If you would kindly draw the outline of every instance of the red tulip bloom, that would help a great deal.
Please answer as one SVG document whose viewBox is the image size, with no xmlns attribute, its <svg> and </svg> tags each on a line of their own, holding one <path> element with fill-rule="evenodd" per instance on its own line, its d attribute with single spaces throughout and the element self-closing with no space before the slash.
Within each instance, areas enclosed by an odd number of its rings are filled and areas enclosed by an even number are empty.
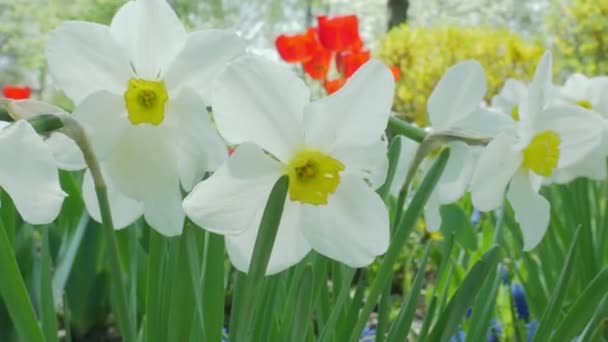
<svg viewBox="0 0 608 342">
<path fill-rule="evenodd" d="M 363 50 L 354 52 L 348 51 L 341 53 L 341 58 L 343 69 L 343 74 L 345 78 L 349 78 L 364 64 L 370 59 L 371 55 L 369 50 Z"/>
<path fill-rule="evenodd" d="M 323 82 L 323 85 L 328 95 L 330 95 L 334 93 L 340 89 L 344 84 L 345 83 L 345 79 L 341 77 L 331 80 L 327 80 Z"/>
<path fill-rule="evenodd" d="M 354 15 L 346 15 L 329 18 L 325 16 L 321 16 L 317 17 L 319 30 L 319 39 L 321 42 L 327 49 L 338 52 L 342 51 L 358 49 L 362 47 L 363 43 L 359 35 L 358 26 L 358 18 Z"/>
<path fill-rule="evenodd" d="M 304 70 L 308 75 L 314 79 L 319 80 L 324 80 L 326 77 L 329 70 L 332 55 L 331 51 L 327 50 L 323 47 L 319 47 L 313 55 L 312 59 L 307 62 L 303 63 Z"/>
<path fill-rule="evenodd" d="M 395 81 L 398 81 L 400 79 L 401 71 L 399 66 L 390 66 L 391 71 L 393 74 Z"/>
<path fill-rule="evenodd" d="M 279 54 L 283 60 L 293 63 L 298 62 L 305 62 L 311 60 L 315 51 L 319 48 L 320 44 L 317 37 L 316 28 L 311 28 L 306 31 L 308 32 L 291 35 L 282 34 L 277 37 L 275 41 L 275 45 Z"/>
<path fill-rule="evenodd" d="M 26 86 L 21 87 L 8 85 L 4 85 L 6 86 L 3 86 L 3 95 L 4 97 L 16 100 L 26 99 L 30 98 L 31 94 L 31 90 L 30 87 Z"/>
</svg>

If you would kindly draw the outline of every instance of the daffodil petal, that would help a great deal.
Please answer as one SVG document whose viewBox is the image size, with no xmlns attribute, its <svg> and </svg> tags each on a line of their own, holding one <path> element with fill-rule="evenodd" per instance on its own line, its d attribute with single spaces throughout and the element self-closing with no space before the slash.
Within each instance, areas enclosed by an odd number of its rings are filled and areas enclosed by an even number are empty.
<svg viewBox="0 0 608 342">
<path fill-rule="evenodd" d="M 578 106 L 568 105 L 553 105 L 540 112 L 537 117 L 535 131 L 542 131 L 551 130 L 556 132 L 560 136 L 559 157 L 558 168 L 564 168 L 575 164 L 585 157 L 601 144 L 605 128 L 604 122 L 600 115 L 594 112 Z"/>
<path fill-rule="evenodd" d="M 158 127 L 147 125 L 130 126 L 117 142 L 105 161 L 107 174 L 118 189 L 127 196 L 142 201 L 155 200 L 173 194 L 179 187 L 179 177 L 177 167 L 177 158 L 174 154 L 174 150 L 167 133 Z"/>
<path fill-rule="evenodd" d="M 439 199 L 436 190 L 431 193 L 425 207 L 424 215 L 426 224 L 426 230 L 430 232 L 436 232 L 440 229 L 442 221 L 440 213 L 440 205 L 438 201 Z"/>
<path fill-rule="evenodd" d="M 113 222 L 115 229 L 122 229 L 134 223 L 143 213 L 143 204 L 120 193 L 106 176 L 104 177 Z M 82 187 L 82 196 L 88 213 L 96 222 L 101 222 L 101 215 L 97 197 L 92 177 L 88 169 L 84 175 Z"/>
<path fill-rule="evenodd" d="M 225 68 L 228 62 L 245 52 L 245 43 L 233 32 L 226 30 L 206 30 L 194 32 L 188 35 L 185 46 L 177 56 L 167 71 L 164 78 L 168 90 L 171 95 L 177 94 L 183 88 L 189 88 L 195 90 L 207 99 L 209 98 L 209 92 L 212 82 Z"/>
<path fill-rule="evenodd" d="M 456 201 L 463 196 L 470 182 L 475 166 L 475 162 L 471 148 L 466 144 L 462 142 L 451 142 L 449 145 L 451 153 L 445 168 L 439 180 L 435 190 L 438 203 L 443 204 L 448 204 Z"/>
<path fill-rule="evenodd" d="M 355 177 L 343 177 L 335 195 L 330 197 L 327 205 L 319 206 L 303 206 L 303 216 L 308 220 L 302 231 L 313 249 L 324 255 L 353 267 L 362 267 L 368 265 L 378 256 L 384 253 L 388 247 L 389 239 L 389 223 L 388 212 L 381 198 L 362 179 Z"/>
<path fill-rule="evenodd" d="M 61 133 L 52 133 L 45 141 L 49 147 L 56 161 L 58 167 L 63 170 L 72 171 L 77 171 L 86 168 L 86 164 L 82 153 L 79 147 L 72 139 Z"/>
<path fill-rule="evenodd" d="M 332 151 L 332 156 L 345 165 L 344 173 L 357 175 L 360 178 L 364 178 L 368 180 L 373 188 L 376 189 L 383 185 L 388 171 L 387 142 L 383 139 L 379 139 L 376 143 L 364 146 L 351 146 L 338 148 Z"/>
<path fill-rule="evenodd" d="M 526 95 L 527 91 L 527 86 L 521 81 L 509 78 L 505 82 L 499 94 L 492 98 L 492 107 L 493 107 L 510 116 L 514 106 L 518 106 L 523 99 Z"/>
<path fill-rule="evenodd" d="M 176 236 L 182 233 L 185 218 L 185 214 L 182 205 L 182 200 L 181 191 L 176 187 L 175 191 L 157 199 L 148 200 L 144 201 L 144 216 L 147 223 L 158 232 L 165 236 Z"/>
<path fill-rule="evenodd" d="M 438 82 L 428 100 L 427 107 L 431 124 L 435 130 L 443 130 L 451 128 L 452 124 L 457 122 L 463 119 L 476 109 L 480 104 L 487 90 L 485 73 L 483 68 L 477 61 L 472 60 L 459 63 L 449 68 Z"/>
<path fill-rule="evenodd" d="M 537 113 L 543 110 L 545 106 L 549 104 L 552 81 L 552 55 L 548 50 L 543 56 L 537 66 L 535 72 L 533 79 L 528 88 L 528 93 L 520 103 L 519 110 L 520 121 L 525 122 L 534 120 Z"/>
<path fill-rule="evenodd" d="M 474 172 L 471 181 L 470 189 L 474 206 L 481 211 L 489 211 L 497 208 L 502 204 L 505 191 L 510 180 L 521 164 L 522 160 L 521 154 L 513 149 L 514 139 L 509 134 L 503 133 L 498 136 L 484 148 L 479 158 Z"/>
<path fill-rule="evenodd" d="M 509 115 L 480 107 L 470 113 L 467 117 L 453 124 L 452 130 L 476 137 L 494 137 L 506 129 L 513 129 L 515 126 L 515 122 Z"/>
<path fill-rule="evenodd" d="M 91 94 L 100 90 L 106 90 L 116 94 L 122 95 L 126 89 L 128 81 L 132 74 L 128 59 L 123 50 L 113 39 L 107 26 L 85 22 L 72 21 L 63 23 L 49 35 L 49 39 L 46 46 L 46 55 L 50 73 L 55 84 L 66 93 L 68 97 L 78 104 Z"/>
<path fill-rule="evenodd" d="M 516 221 L 519 223 L 524 239 L 524 250 L 528 251 L 534 248 L 541 240 L 549 224 L 550 206 L 547 200 L 536 192 L 527 173 L 523 170 L 519 170 L 512 178 L 507 194 L 507 198 L 514 211 Z"/>
<path fill-rule="evenodd" d="M 309 91 L 305 84 L 289 69 L 258 56 L 245 56 L 231 63 L 226 70 L 217 80 L 212 102 L 213 113 L 219 132 L 229 143 L 238 144 L 249 141 L 255 143 L 264 149 L 270 152 L 284 162 L 288 161 L 295 149 L 302 146 L 304 137 L 301 125 L 304 106 L 309 102 Z"/>
<path fill-rule="evenodd" d="M 257 222 L 258 226 L 267 200 L 273 186 L 282 173 L 280 164 L 268 156 L 256 145 L 249 143 L 239 145 L 232 155 L 212 176 L 198 184 L 182 203 L 188 217 L 199 226 L 219 234 L 241 234 Z"/>
<path fill-rule="evenodd" d="M 355 145 L 365 145 L 374 143 L 381 137 L 387 124 L 394 94 L 394 79 L 389 69 L 382 63 L 376 60 L 370 60 L 359 69 L 345 84 L 342 88 L 335 93 L 312 103 L 306 107 L 304 120 L 307 144 L 311 146 L 318 146 L 331 151 L 342 146 Z"/>
<path fill-rule="evenodd" d="M 414 141 L 403 136 L 400 136 L 397 138 L 401 140 L 401 147 L 399 157 L 392 184 L 391 183 L 390 193 L 394 196 L 398 196 L 399 193 L 404 184 L 406 177 L 419 145 L 418 143 Z"/>
<path fill-rule="evenodd" d="M 104 91 L 100 91 L 89 96 L 73 111 L 73 117 L 83 126 L 90 141 L 97 158 L 103 160 L 112 149 L 129 126 L 126 109 L 123 97 Z"/>
<path fill-rule="evenodd" d="M 34 224 L 45 224 L 54 220 L 60 211 L 65 195 L 59 184 L 57 169 L 50 150 L 40 137 L 27 122 L 20 120 L 10 125 L 0 128 L 0 159 L 2 163 L 0 170 L 0 187 L 10 195 L 17 209 L 25 221 Z"/>
<path fill-rule="evenodd" d="M 187 35 L 185 29 L 169 4 L 164 0 L 139 0 L 128 2 L 119 9 L 113 18 L 110 28 L 113 37 L 128 54 L 138 78 L 153 80 L 160 77 L 184 46 Z"/>
<path fill-rule="evenodd" d="M 185 89 L 166 105 L 166 124 L 170 131 L 177 154 L 178 170 L 182 186 L 186 191 L 190 191 L 202 178 L 206 172 L 216 170 L 224 161 L 227 157 L 227 146 L 213 127 L 210 118 L 200 97 L 193 90 Z"/>
</svg>

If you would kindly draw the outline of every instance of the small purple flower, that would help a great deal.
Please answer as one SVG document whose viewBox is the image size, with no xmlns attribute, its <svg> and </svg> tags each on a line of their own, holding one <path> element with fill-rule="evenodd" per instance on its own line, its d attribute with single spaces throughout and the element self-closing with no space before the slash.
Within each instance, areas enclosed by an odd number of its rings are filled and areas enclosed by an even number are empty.
<svg viewBox="0 0 608 342">
<path fill-rule="evenodd" d="M 490 323 L 490 328 L 488 334 L 487 341 L 490 342 L 500 342 L 500 338 L 502 335 L 502 327 L 500 322 L 496 319 L 492 319 Z"/>
<path fill-rule="evenodd" d="M 360 336 L 360 338 L 362 341 L 369 342 L 373 342 L 375 341 L 376 329 L 372 327 L 366 327 L 362 332 Z"/>
<path fill-rule="evenodd" d="M 530 320 L 529 319 L 529 311 L 528 306 L 525 295 L 525 291 L 521 285 L 517 283 L 514 283 L 511 289 L 511 293 L 513 301 L 518 317 L 526 321 Z"/>
</svg>

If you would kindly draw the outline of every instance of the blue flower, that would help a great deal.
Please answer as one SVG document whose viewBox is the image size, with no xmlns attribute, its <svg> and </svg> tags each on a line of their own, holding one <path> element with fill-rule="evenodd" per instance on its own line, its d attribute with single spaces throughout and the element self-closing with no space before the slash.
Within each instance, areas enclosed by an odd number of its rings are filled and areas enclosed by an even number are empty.
<svg viewBox="0 0 608 342">
<path fill-rule="evenodd" d="M 490 323 L 490 328 L 488 334 L 487 341 L 490 342 L 499 342 L 502 335 L 502 327 L 500 321 L 496 319 L 492 319 Z"/>
<path fill-rule="evenodd" d="M 472 214 L 470 218 L 470 221 L 472 225 L 476 225 L 479 223 L 482 214 L 480 210 L 474 209 Z"/>
<path fill-rule="evenodd" d="M 514 283 L 511 289 L 511 293 L 516 311 L 517 311 L 518 317 L 528 322 L 529 316 L 529 311 L 527 302 L 525 296 L 525 291 L 520 284 Z"/>
<path fill-rule="evenodd" d="M 508 285 L 510 282 L 509 276 L 509 272 L 508 267 L 501 263 L 500 265 L 499 263 L 499 269 L 500 275 L 502 282 L 504 285 Z"/>
<path fill-rule="evenodd" d="M 466 339 L 466 337 L 465 333 L 461 330 L 460 329 L 457 333 L 450 338 L 449 342 L 464 342 Z"/>
<path fill-rule="evenodd" d="M 366 327 L 363 331 L 360 336 L 360 339 L 366 342 L 373 342 L 375 341 L 376 329 L 372 327 Z"/>
<path fill-rule="evenodd" d="M 535 320 L 525 325 L 528 331 L 527 330 L 527 335 L 528 341 L 532 341 L 533 338 L 537 329 L 538 323 L 539 322 Z"/>
</svg>

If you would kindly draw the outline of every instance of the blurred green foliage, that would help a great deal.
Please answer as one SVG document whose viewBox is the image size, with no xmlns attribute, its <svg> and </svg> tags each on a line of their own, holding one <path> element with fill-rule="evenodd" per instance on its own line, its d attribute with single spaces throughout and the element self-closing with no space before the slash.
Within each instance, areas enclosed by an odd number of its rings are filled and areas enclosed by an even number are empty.
<svg viewBox="0 0 608 342">
<path fill-rule="evenodd" d="M 565 4 L 555 0 L 546 21 L 549 31 L 549 38 L 553 40 L 553 47 L 556 54 L 556 69 L 560 71 L 562 77 L 573 72 L 579 72 L 590 76 L 608 74 L 608 1 L 601 0 L 572 0 Z"/>
</svg>

